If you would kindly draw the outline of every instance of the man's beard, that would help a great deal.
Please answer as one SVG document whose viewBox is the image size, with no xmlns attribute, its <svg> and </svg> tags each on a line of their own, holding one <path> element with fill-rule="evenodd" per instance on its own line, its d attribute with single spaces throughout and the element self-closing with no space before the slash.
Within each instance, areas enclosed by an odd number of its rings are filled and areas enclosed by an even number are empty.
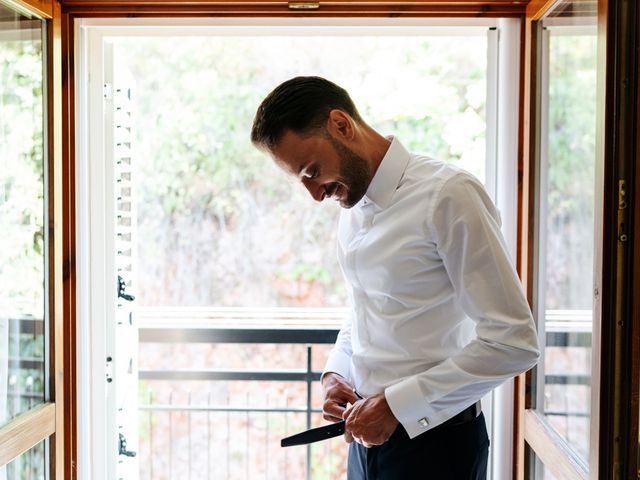
<svg viewBox="0 0 640 480">
<path fill-rule="evenodd" d="M 345 199 L 340 201 L 340 205 L 344 208 L 350 209 L 359 202 L 365 194 L 372 179 L 371 169 L 366 160 L 354 152 L 336 139 L 329 135 L 329 139 L 340 159 L 340 183 L 343 183 L 347 190 L 347 195 Z"/>
</svg>

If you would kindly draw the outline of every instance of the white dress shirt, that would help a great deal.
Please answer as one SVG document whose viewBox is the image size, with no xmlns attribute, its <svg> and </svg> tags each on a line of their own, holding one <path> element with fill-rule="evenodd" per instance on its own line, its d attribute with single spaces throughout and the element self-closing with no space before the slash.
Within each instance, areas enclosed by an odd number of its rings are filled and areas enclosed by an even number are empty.
<svg viewBox="0 0 640 480">
<path fill-rule="evenodd" d="M 530 310 L 501 234 L 499 214 L 479 181 L 468 173 L 447 163 L 408 153 L 398 140 L 394 138 L 362 200 L 352 208 L 343 210 L 339 221 L 338 259 L 350 289 L 352 313 L 342 327 L 323 372 L 335 372 L 349 379 L 361 395 L 370 396 L 383 391 L 393 413 L 412 438 L 442 423 L 474 403 L 505 380 L 531 368 L 539 357 L 536 331 Z"/>
</svg>

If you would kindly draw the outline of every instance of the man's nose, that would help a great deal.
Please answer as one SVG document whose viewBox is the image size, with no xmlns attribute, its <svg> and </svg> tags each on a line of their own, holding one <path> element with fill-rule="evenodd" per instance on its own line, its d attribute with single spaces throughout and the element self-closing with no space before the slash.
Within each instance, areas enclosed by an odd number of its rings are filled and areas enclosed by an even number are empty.
<svg viewBox="0 0 640 480">
<path fill-rule="evenodd" d="M 321 185 L 311 180 L 303 179 L 303 183 L 306 188 L 314 199 L 319 202 L 322 202 L 326 195 L 325 188 Z"/>
</svg>

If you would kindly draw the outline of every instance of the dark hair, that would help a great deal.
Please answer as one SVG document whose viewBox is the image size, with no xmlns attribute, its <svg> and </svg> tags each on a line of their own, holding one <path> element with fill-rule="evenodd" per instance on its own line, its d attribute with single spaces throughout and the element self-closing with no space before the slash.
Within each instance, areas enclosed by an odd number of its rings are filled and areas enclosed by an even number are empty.
<svg viewBox="0 0 640 480">
<path fill-rule="evenodd" d="M 254 119 L 251 134 L 251 140 L 254 145 L 265 148 L 272 150 L 286 129 L 299 134 L 305 134 L 315 129 L 323 128 L 332 109 L 340 109 L 347 113 L 358 122 L 363 122 L 347 91 L 330 81 L 316 76 L 301 77 L 290 79 L 279 85 L 266 97 L 258 108 Z"/>
</svg>

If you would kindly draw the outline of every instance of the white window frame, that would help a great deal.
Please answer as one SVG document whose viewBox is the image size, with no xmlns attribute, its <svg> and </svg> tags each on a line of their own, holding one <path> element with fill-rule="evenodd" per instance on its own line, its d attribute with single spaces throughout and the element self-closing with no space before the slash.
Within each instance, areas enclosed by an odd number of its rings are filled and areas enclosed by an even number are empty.
<svg viewBox="0 0 640 480">
<path fill-rule="evenodd" d="M 77 280 L 78 424 L 78 479 L 107 479 L 107 423 L 105 417 L 107 402 L 105 333 L 108 319 L 105 292 L 113 286 L 104 280 L 113 278 L 114 266 L 109 255 L 113 236 L 104 206 L 113 178 L 113 167 L 104 162 L 105 142 L 102 136 L 103 105 L 102 100 L 102 46 L 105 38 L 121 36 L 149 36 L 161 31 L 175 36 L 214 35 L 284 35 L 341 34 L 347 26 L 351 35 L 465 35 L 475 29 L 490 30 L 488 36 L 486 135 L 486 180 L 487 190 L 501 212 L 503 233 L 510 253 L 515 261 L 517 217 L 517 160 L 520 35 L 520 19 L 469 18 L 459 19 L 437 18 L 271 18 L 90 18 L 75 20 L 75 58 L 79 59 L 75 82 L 78 95 L 76 103 L 76 199 L 78 262 Z M 512 479 L 514 381 L 509 381 L 482 400 L 491 441 L 488 478 L 500 480 Z"/>
</svg>

